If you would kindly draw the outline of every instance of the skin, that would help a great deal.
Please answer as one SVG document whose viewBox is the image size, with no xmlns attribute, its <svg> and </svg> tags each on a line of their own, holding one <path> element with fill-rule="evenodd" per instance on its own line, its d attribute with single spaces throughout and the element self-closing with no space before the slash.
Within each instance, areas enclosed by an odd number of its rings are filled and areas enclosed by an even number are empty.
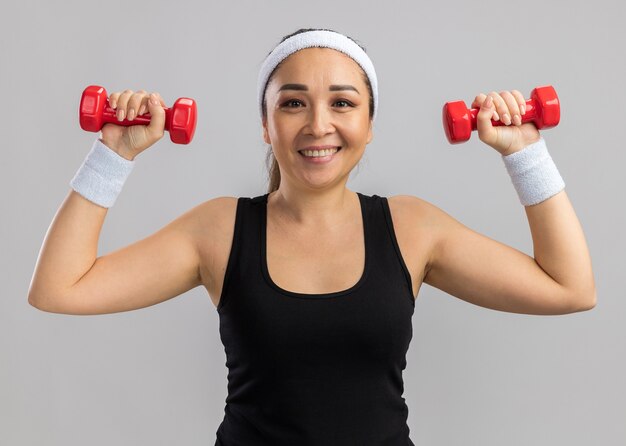
<svg viewBox="0 0 626 446">
<path fill-rule="evenodd" d="M 308 48 L 290 55 L 278 68 L 266 91 L 267 118 L 263 123 L 263 139 L 271 145 L 281 170 L 281 186 L 268 197 L 268 246 L 274 246 L 274 254 L 268 253 L 268 263 L 280 262 L 279 252 L 295 247 L 278 269 L 270 268 L 272 277 L 286 288 L 303 292 L 325 292 L 345 288 L 355 282 L 340 282 L 336 270 L 358 277 L 360 270 L 334 267 L 340 248 L 361 246 L 358 195 L 345 187 L 351 171 L 357 165 L 373 136 L 368 107 L 369 96 L 358 64 L 344 54 L 327 48 Z M 204 284 L 217 306 L 233 233 L 235 197 L 218 197 L 191 209 L 151 236 L 108 254 L 97 257 L 98 239 L 107 211 L 71 190 L 54 218 L 41 249 L 29 291 L 29 302 L 40 310 L 69 314 L 100 314 L 134 310 L 159 303 Z M 588 310 L 596 305 L 596 293 L 591 261 L 582 229 L 565 190 L 538 204 L 525 207 L 533 241 L 534 257 L 471 230 L 432 204 L 412 195 L 389 196 L 389 205 L 401 252 L 411 272 L 415 297 L 422 281 L 473 304 L 501 311 L 530 314 L 563 314 Z M 516 90 L 478 94 L 471 107 L 481 107 L 477 117 L 478 138 L 501 155 L 509 155 L 540 139 L 533 123 L 519 124 L 525 98 Z M 110 100 L 120 114 L 147 110 L 152 115 L 151 125 L 123 127 L 108 123 L 102 130 L 102 141 L 121 156 L 131 160 L 163 136 L 164 105 L 158 94 L 127 90 L 111 95 Z M 332 162 L 322 165 L 305 164 L 297 150 L 306 146 L 329 144 L 343 147 Z M 282 84 L 305 84 L 309 91 L 279 91 Z M 352 85 L 359 91 L 329 91 L 329 85 Z M 490 119 L 502 119 L 506 126 L 492 127 Z M 288 269 L 290 264 L 303 267 L 297 274 Z M 288 282 L 311 276 L 308 283 Z"/>
<path fill-rule="evenodd" d="M 271 145 L 281 171 L 281 180 L 279 189 L 268 196 L 268 207 L 301 226 L 329 231 L 339 223 L 345 220 L 357 200 L 354 193 L 346 188 L 346 183 L 353 168 L 357 165 L 373 135 L 368 106 L 369 96 L 358 65 L 350 58 L 337 51 L 324 48 L 310 48 L 296 52 L 284 60 L 275 73 L 266 90 L 267 118 L 263 123 L 263 137 L 265 142 Z M 305 162 L 297 150 L 311 145 L 333 145 L 342 147 L 331 164 L 315 165 Z M 305 84 L 310 91 L 279 91 L 281 86 L 290 83 Z M 329 85 L 353 85 L 358 91 L 329 91 Z"/>
</svg>

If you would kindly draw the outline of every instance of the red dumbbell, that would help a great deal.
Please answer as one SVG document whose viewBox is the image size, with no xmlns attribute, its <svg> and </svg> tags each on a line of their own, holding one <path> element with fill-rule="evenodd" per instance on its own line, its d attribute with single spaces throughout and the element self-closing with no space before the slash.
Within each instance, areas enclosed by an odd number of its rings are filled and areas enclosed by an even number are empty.
<svg viewBox="0 0 626 446">
<path fill-rule="evenodd" d="M 86 131 L 95 132 L 100 131 L 105 123 L 112 123 L 123 126 L 142 125 L 148 125 L 151 118 L 149 112 L 139 116 L 130 121 L 126 118 L 118 122 L 115 111 L 110 106 L 107 93 L 104 87 L 91 85 L 84 90 L 81 98 L 79 110 L 79 120 L 81 128 Z M 195 101 L 190 98 L 178 98 L 172 108 L 164 107 L 166 115 L 164 130 L 169 131 L 171 141 L 177 144 L 188 144 L 194 136 L 197 118 L 197 109 Z"/>
<path fill-rule="evenodd" d="M 559 100 L 555 90 L 552 86 L 541 86 L 532 90 L 530 99 L 526 101 L 526 112 L 521 117 L 522 123 L 533 122 L 538 129 L 550 128 L 558 125 L 560 118 L 560 109 Z M 443 106 L 442 115 L 444 130 L 448 141 L 452 144 L 457 144 L 469 140 L 472 131 L 476 130 L 477 115 L 480 109 L 468 109 L 463 101 L 456 101 L 454 102 L 448 102 Z M 492 118 L 491 122 L 493 126 L 501 126 L 506 125 L 501 121 L 494 121 Z"/>
</svg>

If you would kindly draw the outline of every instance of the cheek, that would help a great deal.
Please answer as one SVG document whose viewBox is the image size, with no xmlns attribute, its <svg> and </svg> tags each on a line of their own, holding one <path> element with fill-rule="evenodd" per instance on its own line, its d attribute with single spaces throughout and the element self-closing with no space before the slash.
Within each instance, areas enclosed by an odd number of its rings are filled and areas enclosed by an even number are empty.
<svg viewBox="0 0 626 446">
<path fill-rule="evenodd" d="M 280 140 L 286 144 L 290 144 L 292 140 L 296 139 L 301 129 L 301 125 L 296 125 L 292 122 L 287 122 L 283 121 L 276 124 L 271 134 L 274 138 Z"/>
<path fill-rule="evenodd" d="M 344 136 L 347 140 L 355 142 L 359 142 L 367 139 L 367 128 L 357 126 L 355 127 L 346 128 L 344 132 Z"/>
<path fill-rule="evenodd" d="M 273 144 L 276 144 L 278 140 L 283 139 L 285 134 L 285 126 L 281 123 L 275 120 L 271 120 L 267 128 L 264 129 L 264 135 L 267 139 L 271 140 Z"/>
</svg>

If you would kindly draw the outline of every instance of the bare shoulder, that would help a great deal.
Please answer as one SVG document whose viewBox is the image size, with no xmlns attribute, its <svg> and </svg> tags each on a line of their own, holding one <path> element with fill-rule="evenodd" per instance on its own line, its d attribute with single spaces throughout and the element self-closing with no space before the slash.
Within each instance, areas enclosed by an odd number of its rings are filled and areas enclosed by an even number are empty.
<svg viewBox="0 0 626 446">
<path fill-rule="evenodd" d="M 205 256 L 203 260 L 211 259 L 215 257 L 215 248 L 225 244 L 230 244 L 234 231 L 234 226 L 236 214 L 237 201 L 237 197 L 225 196 L 221 196 L 206 201 L 197 206 L 189 212 L 193 213 L 194 225 L 194 235 L 201 254 Z"/>
<path fill-rule="evenodd" d="M 418 288 L 430 268 L 433 253 L 440 236 L 440 230 L 447 214 L 431 203 L 418 197 L 410 195 L 396 195 L 388 197 L 388 202 L 394 228 L 400 249 L 413 278 L 414 286 Z"/>
<path fill-rule="evenodd" d="M 193 238 L 196 243 L 197 247 L 201 247 L 207 240 L 223 230 L 229 223 L 231 219 L 231 212 L 234 223 L 234 214 L 237 202 L 237 197 L 219 196 L 221 197 L 212 198 L 193 207 L 180 216 L 175 221 L 183 231 Z"/>
<path fill-rule="evenodd" d="M 197 206 L 193 210 L 195 218 L 195 232 L 194 237 L 197 243 L 200 259 L 200 277 L 216 308 L 219 301 L 223 279 L 234 235 L 234 228 L 236 216 L 236 211 L 238 198 L 230 196 L 221 196 L 209 200 Z"/>
<path fill-rule="evenodd" d="M 189 212 L 193 212 L 198 231 L 204 236 L 215 231 L 221 231 L 234 223 L 235 214 L 238 198 L 229 196 L 221 196 L 205 201 L 194 208 Z"/>
<path fill-rule="evenodd" d="M 421 198 L 410 195 L 395 195 L 388 198 L 389 207 L 394 219 L 394 223 L 405 224 L 416 230 L 420 229 L 425 230 L 437 228 L 442 221 L 446 218 L 447 214 L 433 204 Z"/>
<path fill-rule="evenodd" d="M 397 195 L 388 199 L 390 209 L 395 219 L 397 214 L 398 224 L 414 245 L 420 239 L 428 253 L 426 272 L 430 270 L 433 260 L 444 247 L 450 234 L 466 231 L 468 228 L 452 216 L 435 205 L 423 199 L 409 195 Z"/>
<path fill-rule="evenodd" d="M 400 223 L 410 226 L 414 232 L 418 231 L 420 236 L 427 236 L 433 243 L 440 241 L 442 235 L 450 229 L 455 229 L 463 225 L 449 214 L 435 205 L 421 198 L 409 195 L 396 195 L 388 199 L 390 209 L 394 216 L 397 214 Z"/>
</svg>

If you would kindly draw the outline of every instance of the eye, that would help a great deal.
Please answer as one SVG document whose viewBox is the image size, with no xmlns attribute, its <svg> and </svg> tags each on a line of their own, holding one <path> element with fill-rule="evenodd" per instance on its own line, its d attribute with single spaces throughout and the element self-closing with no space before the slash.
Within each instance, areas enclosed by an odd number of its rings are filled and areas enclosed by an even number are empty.
<svg viewBox="0 0 626 446">
<path fill-rule="evenodd" d="M 348 107 L 352 107 L 354 105 L 348 101 L 344 100 L 339 100 L 335 103 L 342 103 L 347 104 Z M 344 107 L 339 107 L 342 108 L 346 108 Z"/>
<path fill-rule="evenodd" d="M 290 99 L 281 104 L 283 105 L 281 106 L 285 106 L 288 108 L 299 108 L 297 107 L 292 107 L 291 104 L 298 103 L 298 104 L 302 104 L 301 100 L 295 99 Z M 337 104 L 345 104 L 347 105 L 343 106 L 338 107 L 341 108 L 354 107 L 354 106 L 350 101 L 344 100 L 338 100 L 334 103 Z"/>
<path fill-rule="evenodd" d="M 295 103 L 300 103 L 302 102 L 296 99 L 292 99 L 283 103 L 282 106 L 288 106 L 288 108 L 295 108 L 293 107 L 289 107 L 290 104 Z"/>
</svg>

